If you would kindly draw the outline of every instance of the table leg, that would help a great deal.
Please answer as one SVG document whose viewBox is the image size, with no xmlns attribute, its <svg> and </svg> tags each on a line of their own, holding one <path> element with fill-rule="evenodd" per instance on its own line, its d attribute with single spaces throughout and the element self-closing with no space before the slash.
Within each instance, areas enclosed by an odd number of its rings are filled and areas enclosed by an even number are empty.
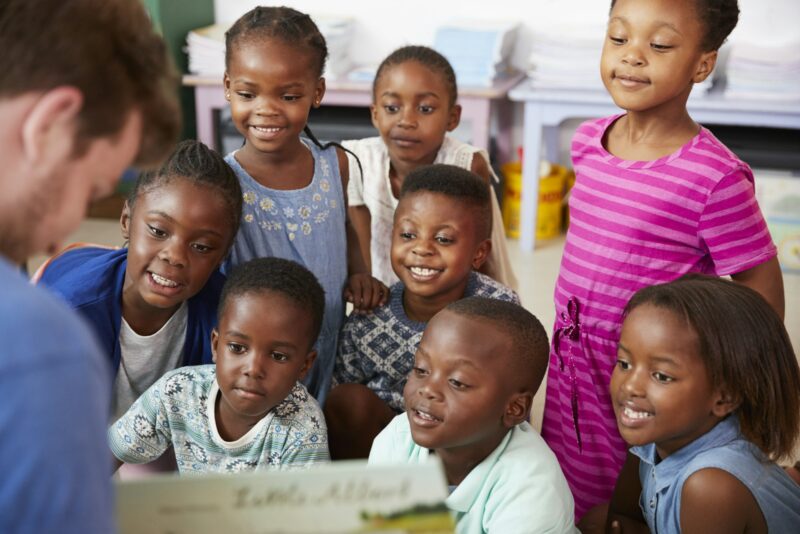
<svg viewBox="0 0 800 534">
<path fill-rule="evenodd" d="M 524 123 L 523 182 L 521 194 L 521 219 L 520 224 L 521 248 L 525 251 L 532 251 L 535 246 L 535 231 L 538 203 L 539 172 L 542 144 L 542 109 L 540 104 L 534 103 L 526 103 L 524 110 Z"/>
</svg>

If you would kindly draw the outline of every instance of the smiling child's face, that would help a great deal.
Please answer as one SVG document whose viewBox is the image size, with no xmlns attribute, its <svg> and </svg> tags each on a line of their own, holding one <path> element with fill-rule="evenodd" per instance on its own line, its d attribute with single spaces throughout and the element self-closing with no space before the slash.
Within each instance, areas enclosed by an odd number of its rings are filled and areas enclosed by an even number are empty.
<svg viewBox="0 0 800 534">
<path fill-rule="evenodd" d="M 720 391 L 713 387 L 704 362 L 700 354 L 697 335 L 689 325 L 671 311 L 645 303 L 631 311 L 623 323 L 616 364 L 611 378 L 610 391 L 620 434 L 629 445 L 643 445 L 655 442 L 659 456 L 663 459 L 706 433 L 730 411 L 730 404 L 723 403 Z"/>
<path fill-rule="evenodd" d="M 313 319 L 308 310 L 280 293 L 267 290 L 231 296 L 225 306 L 218 327 L 212 334 L 212 348 L 220 394 L 217 403 L 218 424 L 227 429 L 246 429 L 253 426 L 288 396 L 298 380 L 303 378 L 313 363 L 316 354 L 313 350 Z"/>
<path fill-rule="evenodd" d="M 489 241 L 478 235 L 478 222 L 476 218 L 476 211 L 458 200 L 439 193 L 420 191 L 403 196 L 395 211 L 391 253 L 393 270 L 405 286 L 405 290 L 419 297 L 441 302 L 441 308 L 453 301 L 463 297 L 470 273 L 481 266 L 487 257 L 491 245 Z"/>
<path fill-rule="evenodd" d="M 371 108 L 373 124 L 379 132 L 388 150 L 391 161 L 414 167 L 433 163 L 446 133 L 453 130 L 458 124 L 460 116 L 460 107 L 450 103 L 451 95 L 443 76 L 417 61 L 410 60 L 384 68 L 376 85 Z"/>
<path fill-rule="evenodd" d="M 644 111 L 656 108 L 671 109 L 683 108 L 694 84 L 704 80 L 712 71 L 716 58 L 716 51 L 705 52 L 701 50 L 704 28 L 698 16 L 694 0 L 618 0 L 611 12 L 601 58 L 601 74 L 604 84 L 617 105 L 629 111 Z"/>
<path fill-rule="evenodd" d="M 520 393 L 522 379 L 516 376 L 510 363 L 511 341 L 488 322 L 443 310 L 429 322 L 415 356 L 414 366 L 408 378 L 404 391 L 405 406 L 413 438 L 419 446 L 435 450 L 445 458 L 450 454 L 467 456 L 479 461 L 493 451 L 510 428 L 525 419 L 524 408 L 517 407 L 518 413 L 514 413 L 514 399 L 524 394 Z"/>
<path fill-rule="evenodd" d="M 129 242 L 123 294 L 123 309 L 155 312 L 175 309 L 183 302 L 197 294 L 205 285 L 211 275 L 223 260 L 234 237 L 230 224 L 219 224 L 231 219 L 229 208 L 224 199 L 214 188 L 195 184 L 177 176 L 166 183 L 140 193 L 132 211 L 126 205 L 121 218 L 122 234 Z"/>
</svg>

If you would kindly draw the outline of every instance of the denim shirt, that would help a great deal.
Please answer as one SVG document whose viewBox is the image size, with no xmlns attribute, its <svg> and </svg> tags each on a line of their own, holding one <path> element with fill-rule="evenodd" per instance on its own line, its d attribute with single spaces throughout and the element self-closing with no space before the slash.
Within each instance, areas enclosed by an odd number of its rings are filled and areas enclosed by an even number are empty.
<svg viewBox="0 0 800 534">
<path fill-rule="evenodd" d="M 766 520 L 769 532 L 794 532 L 800 524 L 800 487 L 777 465 L 767 459 L 761 451 L 741 434 L 738 418 L 733 414 L 719 423 L 710 431 L 666 458 L 659 461 L 654 443 L 630 448 L 632 453 L 641 459 L 639 472 L 642 488 L 640 506 L 651 533 L 680 533 L 681 492 L 685 481 L 696 471 L 706 468 L 715 468 L 723 470 L 734 476 L 747 487 L 756 500 Z"/>
</svg>

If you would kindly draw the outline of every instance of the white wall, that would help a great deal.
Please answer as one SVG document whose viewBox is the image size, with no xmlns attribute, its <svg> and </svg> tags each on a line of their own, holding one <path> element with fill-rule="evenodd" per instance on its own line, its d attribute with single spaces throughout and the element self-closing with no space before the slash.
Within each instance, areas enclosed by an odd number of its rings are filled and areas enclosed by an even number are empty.
<svg viewBox="0 0 800 534">
<path fill-rule="evenodd" d="M 462 0 L 458 3 L 454 0 L 373 0 L 283 0 L 282 3 L 311 14 L 335 14 L 355 17 L 357 30 L 350 49 L 355 63 L 363 64 L 377 63 L 394 49 L 405 44 L 431 44 L 436 26 L 462 18 L 485 20 L 514 20 L 523 25 L 514 59 L 517 66 L 524 67 L 532 33 L 538 31 L 556 31 L 567 26 L 605 26 L 610 0 Z M 739 24 L 731 36 L 731 40 L 742 39 L 762 44 L 781 43 L 800 38 L 800 0 L 739 0 L 741 14 Z M 216 0 L 215 13 L 217 22 L 232 22 L 242 14 L 257 5 L 266 3 L 255 0 Z"/>
</svg>

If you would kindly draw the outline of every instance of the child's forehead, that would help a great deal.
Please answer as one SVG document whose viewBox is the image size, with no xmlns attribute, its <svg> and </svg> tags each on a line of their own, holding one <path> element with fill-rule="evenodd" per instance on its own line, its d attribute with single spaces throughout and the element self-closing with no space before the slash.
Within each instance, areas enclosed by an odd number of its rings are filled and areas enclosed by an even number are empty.
<svg viewBox="0 0 800 534">
<path fill-rule="evenodd" d="M 404 194 L 398 203 L 397 210 L 404 210 L 415 211 L 422 215 L 427 214 L 433 215 L 441 213 L 443 208 L 449 211 L 453 211 L 461 213 L 468 213 L 471 207 L 468 202 L 464 199 L 441 192 L 426 190 L 418 190 Z"/>
<path fill-rule="evenodd" d="M 433 93 L 443 97 L 449 94 L 448 84 L 444 73 L 415 59 L 409 59 L 404 61 L 386 66 L 381 73 L 376 86 L 376 94 L 380 96 L 385 91 L 407 89 L 409 85 L 415 93 Z"/>
<path fill-rule="evenodd" d="M 487 319 L 453 312 L 445 308 L 435 316 L 429 323 L 425 332 L 429 340 L 438 345 L 443 345 L 452 350 L 437 352 L 436 357 L 447 357 L 454 356 L 460 360 L 475 367 L 485 367 L 487 363 L 493 364 L 498 363 L 504 366 L 508 363 L 505 355 L 508 351 L 500 349 L 506 346 L 508 341 L 507 336 L 491 321 Z"/>
</svg>

